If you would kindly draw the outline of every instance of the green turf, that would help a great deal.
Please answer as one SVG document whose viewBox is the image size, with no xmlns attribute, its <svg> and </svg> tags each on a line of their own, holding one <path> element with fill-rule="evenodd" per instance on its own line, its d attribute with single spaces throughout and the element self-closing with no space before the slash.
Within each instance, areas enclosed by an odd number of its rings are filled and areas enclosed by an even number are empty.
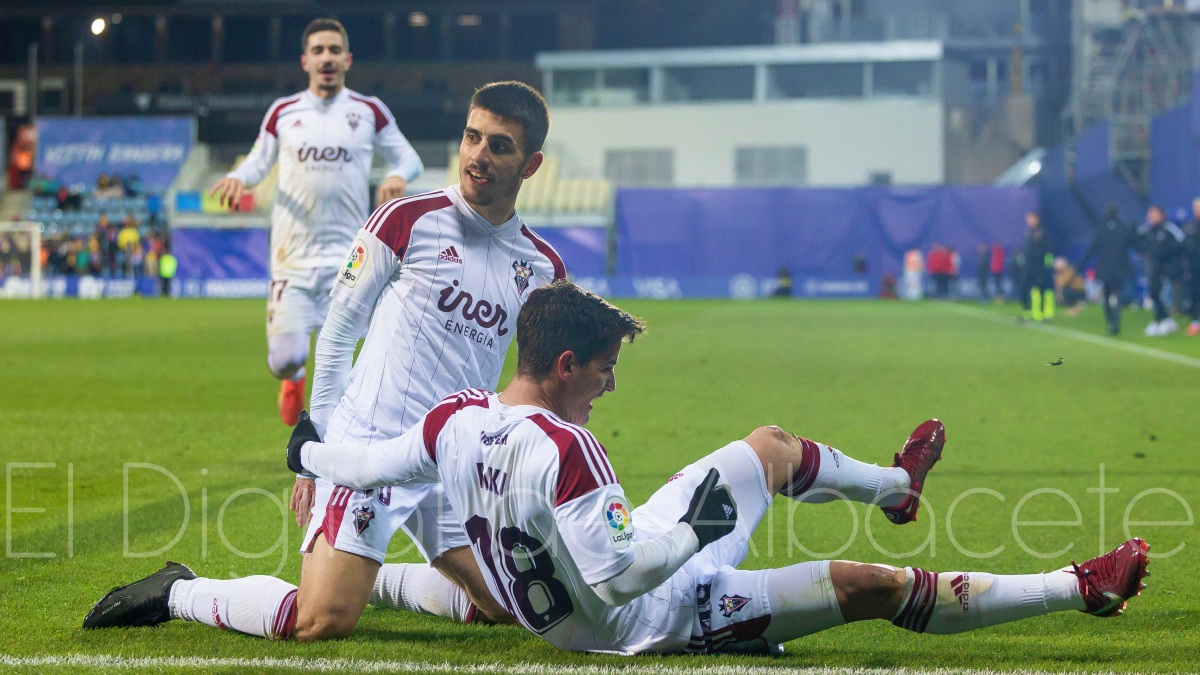
<svg viewBox="0 0 1200 675">
<path fill-rule="evenodd" d="M 756 535 L 747 567 L 779 566 L 810 559 L 808 552 L 940 570 L 1037 571 L 1090 557 L 1124 539 L 1122 521 L 1133 498 L 1147 489 L 1169 490 L 1198 507 L 1200 475 L 1195 456 L 1200 400 L 1200 368 L 953 312 L 936 303 L 822 302 L 621 302 L 648 321 L 651 330 L 621 354 L 617 391 L 597 403 L 591 426 L 608 451 L 630 498 L 640 503 L 679 467 L 762 424 L 775 424 L 840 448 L 861 459 L 887 464 L 915 423 L 932 415 L 945 420 L 950 443 L 926 490 L 929 505 L 915 525 L 893 527 L 875 510 L 838 503 L 810 507 L 779 498 Z M 299 531 L 274 500 L 285 505 L 292 481 L 281 453 L 287 434 L 274 412 L 277 384 L 266 371 L 261 301 L 0 301 L 0 454 L 6 463 L 6 555 L 0 559 L 0 655 L 119 654 L 127 656 L 332 657 L 465 663 L 630 664 L 626 659 L 562 653 L 517 628 L 466 627 L 385 610 L 368 610 L 352 639 L 320 644 L 274 643 L 176 621 L 156 629 L 81 631 L 81 617 L 107 589 L 155 570 L 165 558 L 188 562 L 204 575 L 223 577 L 273 573 L 297 581 Z M 840 628 L 792 642 L 783 660 L 724 657 L 703 664 L 1151 671 L 1195 671 L 1200 634 L 1199 532 L 1188 510 L 1164 491 L 1140 499 L 1129 519 L 1184 523 L 1136 528 L 1158 551 L 1183 550 L 1152 565 L 1151 588 L 1120 619 L 1100 620 L 1072 612 L 957 636 L 914 635 L 880 621 Z M 1122 340 L 1200 358 L 1200 337 L 1141 338 L 1148 314 L 1130 311 Z M 1022 521 L 1066 521 L 1080 524 L 1021 527 L 1019 538 L 1035 552 L 1070 550 L 1044 561 L 1023 550 L 1010 525 L 1020 500 Z M 1103 322 L 1094 308 L 1077 318 L 1061 317 L 1054 324 L 1099 335 Z M 133 463 L 154 464 L 178 479 L 188 501 L 165 474 L 141 468 L 122 468 Z M 1102 512 L 1097 491 L 1102 467 L 1109 492 Z M 999 492 L 966 495 L 948 519 L 951 502 L 975 487 Z M 417 559 L 398 539 L 396 560 Z M 19 468 L 14 463 L 53 463 L 53 468 Z M 988 306 L 998 317 L 1015 310 Z M 1044 365 L 1061 355 L 1063 366 Z"/>
</svg>

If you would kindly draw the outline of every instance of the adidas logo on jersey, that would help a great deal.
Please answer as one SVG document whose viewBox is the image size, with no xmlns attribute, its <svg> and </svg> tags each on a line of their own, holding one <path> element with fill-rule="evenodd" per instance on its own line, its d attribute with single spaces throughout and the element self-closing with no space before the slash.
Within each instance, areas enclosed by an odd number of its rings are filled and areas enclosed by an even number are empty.
<svg viewBox="0 0 1200 675">
<path fill-rule="evenodd" d="M 438 259 L 456 263 L 462 264 L 463 260 L 459 257 L 455 247 L 451 246 L 439 253 Z"/>
<path fill-rule="evenodd" d="M 291 126 L 292 128 L 296 128 L 298 127 L 303 128 L 303 124 L 301 119 L 297 119 Z"/>
</svg>

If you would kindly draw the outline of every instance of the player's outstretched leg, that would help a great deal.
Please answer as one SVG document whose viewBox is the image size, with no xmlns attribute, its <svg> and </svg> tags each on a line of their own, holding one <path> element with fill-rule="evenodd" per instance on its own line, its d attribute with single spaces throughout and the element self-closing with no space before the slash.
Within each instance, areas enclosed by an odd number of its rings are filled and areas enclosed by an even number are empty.
<svg viewBox="0 0 1200 675">
<path fill-rule="evenodd" d="M 233 580 L 200 579 L 185 565 L 169 561 L 163 569 L 139 581 L 112 590 L 95 605 L 84 620 L 84 628 L 131 627 L 154 626 L 176 618 L 271 639 L 285 639 L 290 637 L 296 616 L 296 587 L 274 577 L 254 576 Z"/>
<path fill-rule="evenodd" d="M 891 468 L 859 461 L 830 446 L 788 434 L 775 427 L 768 427 L 778 432 L 777 449 L 772 456 L 763 458 L 767 481 L 771 490 L 805 503 L 821 503 L 843 499 L 879 505 L 892 522 L 899 524 L 914 521 L 927 472 L 940 457 L 945 443 L 945 428 L 937 419 L 924 422 L 912 432 Z"/>
<path fill-rule="evenodd" d="M 1129 600 L 1145 589 L 1148 545 L 1140 539 L 1131 539 L 1112 551 L 1084 563 L 1042 574 L 998 575 L 980 572 L 932 572 L 916 568 L 899 568 L 842 561 L 804 563 L 765 572 L 771 618 L 760 638 L 780 643 L 848 622 L 872 619 L 890 619 L 894 625 L 911 631 L 936 634 L 953 634 L 1070 609 L 1105 617 L 1120 615 Z"/>
</svg>

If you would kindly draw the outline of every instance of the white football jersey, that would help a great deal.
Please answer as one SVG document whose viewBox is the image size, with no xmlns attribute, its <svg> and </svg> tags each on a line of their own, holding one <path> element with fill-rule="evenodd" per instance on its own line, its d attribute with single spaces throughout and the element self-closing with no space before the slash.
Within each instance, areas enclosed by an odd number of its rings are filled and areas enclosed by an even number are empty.
<svg viewBox="0 0 1200 675">
<path fill-rule="evenodd" d="M 501 226 L 492 225 L 463 200 L 457 184 L 440 190 L 381 204 L 357 235 L 330 295 L 351 309 L 372 317 L 365 341 L 346 381 L 345 389 L 329 423 L 330 442 L 345 440 L 336 434 L 352 427 L 356 437 L 365 442 L 398 437 L 445 396 L 468 387 L 496 387 L 510 343 L 515 339 L 517 315 L 532 290 L 566 276 L 564 264 L 553 248 L 531 231 L 516 214 Z"/>
<path fill-rule="evenodd" d="M 278 158 L 279 166 L 278 186 L 271 218 L 271 269 L 273 278 L 287 271 L 340 266 L 354 234 L 367 217 L 370 202 L 369 175 L 375 151 L 381 153 L 388 166 L 388 176 L 399 176 L 410 182 L 424 170 L 420 158 L 398 128 L 388 108 L 379 100 L 344 88 L 328 101 L 306 90 L 292 96 L 277 99 L 268 110 L 255 143 L 246 159 L 228 176 L 239 179 L 248 187 L 263 181 Z"/>
<path fill-rule="evenodd" d="M 402 484 L 440 481 L 472 544 L 472 550 L 492 593 L 526 628 L 565 650 L 628 653 L 682 649 L 696 624 L 695 603 L 686 598 L 690 583 L 683 570 L 655 589 L 624 606 L 610 607 L 589 586 L 617 576 L 633 563 L 634 525 L 630 505 L 602 446 L 589 431 L 536 406 L 506 406 L 491 392 L 465 390 L 443 400 L 406 434 L 385 444 L 388 451 L 378 458 L 388 465 L 371 467 L 373 472 Z"/>
</svg>

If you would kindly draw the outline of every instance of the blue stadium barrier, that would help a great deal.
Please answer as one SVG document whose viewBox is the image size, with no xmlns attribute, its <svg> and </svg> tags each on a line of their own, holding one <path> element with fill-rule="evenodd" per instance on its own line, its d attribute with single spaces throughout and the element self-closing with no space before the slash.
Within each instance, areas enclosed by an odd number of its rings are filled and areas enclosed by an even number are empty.
<svg viewBox="0 0 1200 675">
<path fill-rule="evenodd" d="M 729 288 L 749 289 L 748 279 L 760 280 L 760 296 L 781 267 L 791 271 L 797 296 L 812 288 L 811 297 L 874 295 L 884 274 L 900 277 L 904 252 L 916 247 L 926 253 L 935 241 L 955 249 L 961 257 L 961 277 L 974 277 L 978 245 L 999 243 L 1010 251 L 1021 245 L 1024 235 L 1024 212 L 1038 208 L 1037 189 L 980 186 L 878 187 L 855 188 L 667 189 L 634 189 L 617 191 L 617 272 L 620 278 L 674 280 L 667 288 L 674 297 L 734 297 Z M 866 260 L 866 274 L 856 272 L 856 259 Z M 613 293 L 624 296 L 625 286 Z"/>
</svg>

